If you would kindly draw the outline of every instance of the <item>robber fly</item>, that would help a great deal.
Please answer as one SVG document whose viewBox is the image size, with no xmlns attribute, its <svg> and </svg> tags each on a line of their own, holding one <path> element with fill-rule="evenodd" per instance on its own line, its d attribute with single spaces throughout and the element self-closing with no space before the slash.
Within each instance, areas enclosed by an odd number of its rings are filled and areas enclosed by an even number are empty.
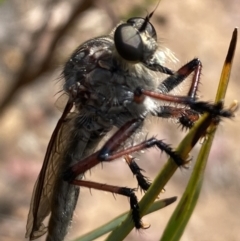
<svg viewBox="0 0 240 241">
<path fill-rule="evenodd" d="M 32 240 L 41 236 L 47 232 L 47 240 L 63 241 L 69 227 L 79 194 L 79 186 L 93 188 L 123 195 L 129 197 L 133 221 L 137 229 L 145 227 L 139 214 L 138 201 L 134 193 L 135 189 L 114 186 L 82 180 L 84 172 L 101 162 L 112 161 L 119 157 L 124 157 L 142 189 L 147 190 L 151 184 L 141 173 L 141 169 L 130 155 L 135 152 L 155 146 L 166 153 L 180 166 L 186 162 L 164 142 L 155 138 L 151 138 L 137 144 L 126 145 L 142 127 L 146 118 L 150 116 L 165 118 L 175 118 L 183 127 L 190 128 L 203 112 L 208 112 L 217 117 L 231 117 L 231 113 L 220 106 L 197 100 L 197 93 L 201 68 L 201 63 L 199 59 L 194 59 L 176 71 L 163 66 L 163 51 L 159 48 L 156 31 L 150 20 L 153 15 L 154 11 L 144 18 L 138 17 L 131 18 L 121 23 L 108 35 L 88 40 L 78 47 L 66 64 L 63 73 L 65 81 L 63 88 L 69 98 L 62 115 L 57 124 L 49 143 L 42 168 L 34 188 L 28 219 L 26 237 Z M 193 72 L 190 88 L 185 96 L 170 95 L 169 92 L 182 83 Z M 99 150 L 95 151 L 99 143 L 113 127 L 119 128 Z M 160 72 L 167 77 L 161 82 L 156 74 Z M 42 223 L 49 214 L 51 216 L 47 227 Z M 161 101 L 177 104 L 178 105 L 163 105 Z"/>
</svg>

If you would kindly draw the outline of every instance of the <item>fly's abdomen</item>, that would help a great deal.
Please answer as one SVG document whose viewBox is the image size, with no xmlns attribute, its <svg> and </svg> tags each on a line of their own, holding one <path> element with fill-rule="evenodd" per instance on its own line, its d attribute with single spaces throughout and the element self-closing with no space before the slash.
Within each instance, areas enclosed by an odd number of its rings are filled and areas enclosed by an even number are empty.
<svg viewBox="0 0 240 241">
<path fill-rule="evenodd" d="M 54 186 L 53 195 L 51 203 L 51 216 L 49 222 L 48 230 L 47 241 L 62 241 L 68 232 L 68 228 L 71 224 L 72 217 L 76 206 L 79 194 L 79 188 L 63 180 L 62 175 L 66 169 L 82 159 L 87 156 L 94 150 L 102 138 L 103 136 L 98 132 L 91 131 L 85 128 L 82 122 L 79 126 L 79 121 L 80 120 L 76 119 L 75 126 L 71 132 L 69 136 L 69 143 L 67 147 L 63 153 L 61 162 L 62 164 L 57 175 L 56 181 Z M 82 175 L 79 175 L 77 179 L 82 178 Z"/>
<path fill-rule="evenodd" d="M 62 241 L 66 235 L 68 231 L 68 227 L 70 226 L 74 210 L 75 210 L 76 205 L 79 193 L 79 188 L 67 182 L 65 182 L 61 180 L 60 179 L 57 183 L 58 187 L 55 192 L 59 192 L 53 196 L 52 205 L 52 210 L 50 219 L 48 229 L 47 241 Z"/>
</svg>

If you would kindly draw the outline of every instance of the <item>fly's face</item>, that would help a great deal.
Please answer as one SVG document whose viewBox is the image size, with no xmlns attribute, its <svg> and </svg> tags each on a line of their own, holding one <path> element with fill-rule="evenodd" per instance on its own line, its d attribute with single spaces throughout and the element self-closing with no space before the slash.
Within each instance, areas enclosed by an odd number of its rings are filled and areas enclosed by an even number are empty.
<svg viewBox="0 0 240 241">
<path fill-rule="evenodd" d="M 117 27 L 114 34 L 114 38 L 115 46 L 119 55 L 124 59 L 128 61 L 137 62 L 146 62 L 154 54 L 157 49 L 157 35 L 155 29 L 151 23 L 150 23 L 148 18 L 143 18 L 137 17 L 139 18 L 130 18 L 127 22 L 122 24 Z"/>
</svg>

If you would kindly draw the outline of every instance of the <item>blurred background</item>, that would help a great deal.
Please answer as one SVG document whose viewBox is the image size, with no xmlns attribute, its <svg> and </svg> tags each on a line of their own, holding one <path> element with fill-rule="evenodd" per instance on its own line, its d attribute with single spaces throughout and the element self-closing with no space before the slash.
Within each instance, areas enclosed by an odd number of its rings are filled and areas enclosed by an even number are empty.
<svg viewBox="0 0 240 241">
<path fill-rule="evenodd" d="M 25 240 L 25 228 L 33 186 L 40 170 L 50 136 L 61 114 L 55 104 L 58 97 L 57 92 L 61 90 L 62 82 L 59 78 L 63 65 L 77 46 L 87 39 L 108 33 L 118 21 L 137 16 L 144 16 L 155 8 L 157 1 L 129 0 L 100 1 L 82 0 L 21 0 L 0 0 L 0 145 L 0 239 L 4 241 Z M 214 100 L 216 90 L 233 29 L 240 24 L 240 6 L 238 0 L 204 0 L 200 1 L 188 0 L 166 0 L 161 2 L 152 19 L 152 23 L 156 27 L 160 44 L 171 49 L 180 62 L 166 64 L 169 68 L 176 69 L 195 57 L 199 57 L 203 64 L 203 69 L 199 94 L 203 100 Z M 239 114 L 232 120 L 224 120 L 218 129 L 207 167 L 203 188 L 199 201 L 182 238 L 183 241 L 193 240 L 197 241 L 212 240 L 239 240 L 240 212 L 239 204 L 240 196 L 240 137 Z M 71 240 L 101 225 L 130 208 L 127 198 L 118 196 L 114 198 L 112 194 L 81 188 L 81 194 L 67 240 Z M 86 179 L 121 186 L 137 187 L 137 183 L 125 163 L 121 159 L 112 163 L 98 166 L 86 174 Z M 159 239 L 166 224 L 177 203 L 143 218 L 144 222 L 152 224 L 150 228 L 139 232 L 133 230 L 126 240 L 142 240 L 154 241 Z M 155 135 L 176 147 L 185 134 L 171 121 L 151 119 L 147 124 L 148 136 Z M 166 192 L 160 196 L 164 198 L 175 196 L 181 197 L 191 173 L 200 145 L 199 143 L 191 154 L 193 161 L 189 170 L 178 170 L 166 186 Z M 138 156 L 140 166 L 145 170 L 148 177 L 153 179 L 167 159 L 165 154 L 161 154 L 154 148 Z M 238 45 L 225 104 L 230 105 L 234 99 L 239 99 L 240 53 L 240 45 Z M 190 82 L 186 81 L 183 91 Z M 142 196 L 139 191 L 138 196 Z"/>
</svg>

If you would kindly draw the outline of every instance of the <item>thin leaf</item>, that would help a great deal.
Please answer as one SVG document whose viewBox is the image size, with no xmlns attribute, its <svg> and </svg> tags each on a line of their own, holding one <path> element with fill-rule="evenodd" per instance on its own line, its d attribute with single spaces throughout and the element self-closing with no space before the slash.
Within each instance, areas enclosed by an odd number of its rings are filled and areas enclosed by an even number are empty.
<svg viewBox="0 0 240 241">
<path fill-rule="evenodd" d="M 128 213 L 129 212 L 126 212 L 121 215 L 117 217 L 109 222 L 94 230 L 74 240 L 75 241 L 91 241 L 111 231 L 119 225 L 126 217 Z M 153 203 L 147 213 L 148 214 L 149 214 L 156 211 L 169 205 L 177 200 L 177 197 L 173 197 L 171 198 L 163 199 L 155 202 Z"/>
<path fill-rule="evenodd" d="M 161 241 L 176 241 L 180 239 L 189 220 L 197 202 L 201 189 L 203 181 L 204 173 L 206 165 L 212 144 L 217 127 L 213 121 L 211 126 L 208 131 L 210 133 L 205 141 L 202 146 L 200 151 L 190 179 L 187 187 L 178 205 L 170 219 L 161 239 Z M 232 64 L 233 59 L 237 41 L 237 29 L 235 29 L 233 33 L 228 52 L 222 71 L 217 93 L 215 102 L 217 103 L 223 99 L 224 99 L 229 81 Z"/>
</svg>

